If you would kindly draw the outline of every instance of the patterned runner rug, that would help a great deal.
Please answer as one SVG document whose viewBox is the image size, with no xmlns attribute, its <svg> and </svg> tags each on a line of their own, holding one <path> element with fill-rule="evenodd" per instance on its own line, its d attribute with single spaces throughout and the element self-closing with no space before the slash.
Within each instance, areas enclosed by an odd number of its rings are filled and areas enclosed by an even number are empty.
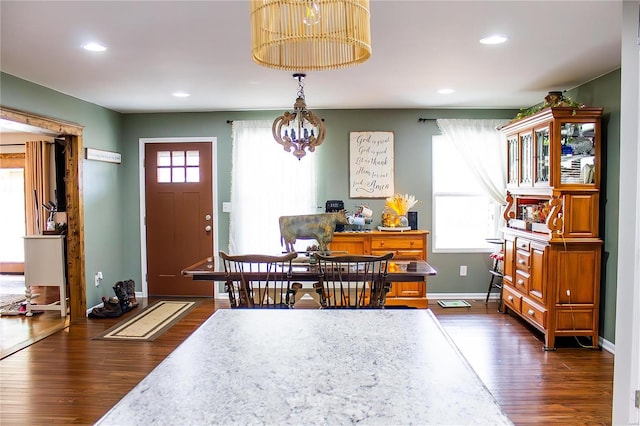
<svg viewBox="0 0 640 426">
<path fill-rule="evenodd" d="M 94 338 L 98 340 L 127 341 L 153 341 L 181 319 L 192 309 L 200 303 L 195 301 L 187 301 L 165 300 L 150 305 L 135 315 L 117 324 Z"/>
</svg>

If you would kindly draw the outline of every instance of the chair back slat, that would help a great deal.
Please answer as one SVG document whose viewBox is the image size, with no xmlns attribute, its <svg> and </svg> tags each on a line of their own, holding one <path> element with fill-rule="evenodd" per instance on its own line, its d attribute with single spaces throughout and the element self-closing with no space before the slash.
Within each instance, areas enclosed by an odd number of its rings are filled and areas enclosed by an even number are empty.
<svg viewBox="0 0 640 426">
<path fill-rule="evenodd" d="M 393 257 L 393 252 L 380 256 L 356 255 L 341 255 L 331 256 L 320 254 L 315 254 L 319 273 L 319 282 L 313 285 L 319 295 L 320 303 L 323 308 L 383 308 L 386 300 L 386 296 L 390 288 L 387 278 L 388 261 Z"/>
<path fill-rule="evenodd" d="M 220 250 L 219 254 L 223 264 L 225 275 L 225 290 L 228 294 L 229 300 L 232 308 L 292 308 L 296 300 L 296 293 L 303 285 L 291 282 L 292 260 L 297 257 L 297 252 L 290 253 L 280 256 L 258 254 L 230 255 Z"/>
</svg>

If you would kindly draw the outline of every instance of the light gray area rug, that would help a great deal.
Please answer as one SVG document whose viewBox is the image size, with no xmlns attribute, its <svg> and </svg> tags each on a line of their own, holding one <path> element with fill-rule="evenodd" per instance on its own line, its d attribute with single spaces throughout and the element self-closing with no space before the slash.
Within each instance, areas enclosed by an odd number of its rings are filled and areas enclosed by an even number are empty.
<svg viewBox="0 0 640 426">
<path fill-rule="evenodd" d="M 24 277 L 23 275 L 10 275 L 0 274 L 0 313 L 14 310 L 17 310 L 19 304 L 26 300 L 25 292 Z"/>
</svg>

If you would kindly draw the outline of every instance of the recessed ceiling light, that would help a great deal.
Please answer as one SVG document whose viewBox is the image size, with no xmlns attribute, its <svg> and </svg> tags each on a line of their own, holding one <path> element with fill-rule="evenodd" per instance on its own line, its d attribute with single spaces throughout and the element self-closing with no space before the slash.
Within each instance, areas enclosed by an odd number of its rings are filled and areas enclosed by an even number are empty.
<svg viewBox="0 0 640 426">
<path fill-rule="evenodd" d="M 185 98 L 190 96 L 190 94 L 185 92 L 176 92 L 172 94 L 174 95 L 172 96 L 180 98 Z"/>
<path fill-rule="evenodd" d="M 91 42 L 84 44 L 82 47 L 86 50 L 94 52 L 101 52 L 106 50 L 105 46 L 98 43 L 92 42 Z"/>
<path fill-rule="evenodd" d="M 438 89 L 437 93 L 442 94 L 451 94 L 455 92 L 455 90 L 453 89 L 448 88 Z"/>
<path fill-rule="evenodd" d="M 492 35 L 487 37 L 480 39 L 480 43 L 485 44 L 499 44 L 503 43 L 507 41 L 507 37 L 500 35 Z"/>
</svg>

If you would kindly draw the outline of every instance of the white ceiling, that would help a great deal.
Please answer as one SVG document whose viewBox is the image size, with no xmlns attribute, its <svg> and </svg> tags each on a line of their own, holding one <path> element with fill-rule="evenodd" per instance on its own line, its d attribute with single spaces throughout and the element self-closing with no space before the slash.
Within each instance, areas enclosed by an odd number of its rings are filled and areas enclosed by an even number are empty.
<svg viewBox="0 0 640 426">
<path fill-rule="evenodd" d="M 521 108 L 540 103 L 548 91 L 570 89 L 620 67 L 622 1 L 411 1 L 371 0 L 372 57 L 362 65 L 341 70 L 308 73 L 304 87 L 309 109 L 392 108 Z M 290 110 L 295 99 L 297 84 L 290 72 L 268 69 L 251 62 L 248 0 L 226 1 L 0 1 L 1 31 L 1 71 L 119 112 L 201 111 L 269 109 Z M 507 44 L 488 46 L 479 44 L 479 38 L 498 32 L 509 37 Z M 89 40 L 107 44 L 107 52 L 90 54 L 79 47 Z M 446 86 L 457 90 L 453 95 L 440 95 L 435 91 Z M 174 98 L 171 93 L 181 90 L 191 93 L 190 98 Z"/>
</svg>

